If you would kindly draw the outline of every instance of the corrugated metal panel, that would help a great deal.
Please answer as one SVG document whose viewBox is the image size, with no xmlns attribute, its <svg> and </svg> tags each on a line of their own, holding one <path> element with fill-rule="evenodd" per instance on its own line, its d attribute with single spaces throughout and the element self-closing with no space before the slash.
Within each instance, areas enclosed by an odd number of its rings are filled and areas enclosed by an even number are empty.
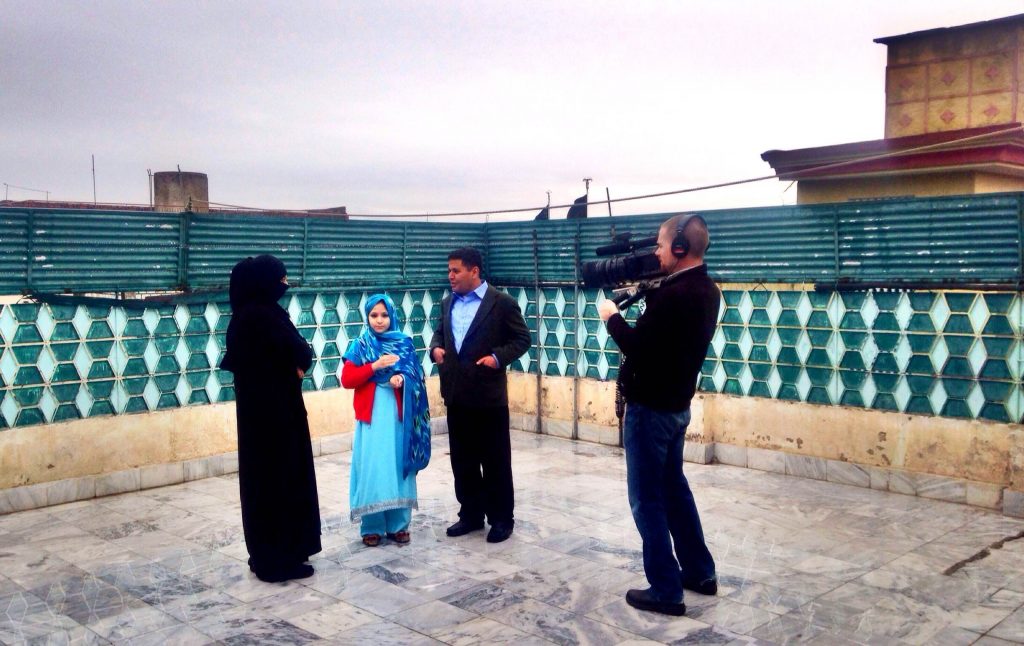
<svg viewBox="0 0 1024 646">
<path fill-rule="evenodd" d="M 311 219 L 309 226 L 309 243 L 305 279 L 303 283 L 381 285 L 400 283 L 403 251 L 404 226 L 397 222 L 340 221 Z"/>
<path fill-rule="evenodd" d="M 292 281 L 306 285 L 357 285 L 361 286 L 409 284 L 440 285 L 446 283 L 446 260 L 448 252 L 455 247 L 469 245 L 484 249 L 483 225 L 333 219 L 318 217 L 300 218 L 253 215 L 195 215 L 189 235 L 189 280 L 193 287 L 226 287 L 232 266 L 245 256 L 272 253 L 285 263 Z"/>
<path fill-rule="evenodd" d="M 26 277 L 28 245 L 28 212 L 0 209 L 0 293 L 9 294 L 22 292 L 27 281 Z"/>
<path fill-rule="evenodd" d="M 303 219 L 296 217 L 274 217 L 261 215 L 221 214 L 193 214 L 188 235 L 188 282 L 191 287 L 226 287 L 232 267 L 243 258 L 262 254 L 273 254 L 284 262 L 290 276 L 297 276 L 301 271 L 305 240 Z"/>
<path fill-rule="evenodd" d="M 831 207 L 797 206 L 713 211 L 702 213 L 708 223 L 712 243 L 707 257 L 709 268 L 718 280 L 732 282 L 799 282 L 831 279 L 834 275 L 835 264 L 834 243 L 834 220 Z"/>
<path fill-rule="evenodd" d="M 453 223 L 409 223 L 405 248 L 404 275 L 409 284 L 418 285 L 447 285 L 447 257 L 449 252 L 456 248 L 468 246 L 476 248 L 484 254 L 488 253 L 485 235 L 485 225 L 470 223 L 459 224 Z"/>
<path fill-rule="evenodd" d="M 1020 193 L 945 198 L 879 200 L 872 202 L 708 211 L 702 212 L 713 238 L 707 261 L 715 277 L 722 282 L 809 282 L 841 279 L 885 281 L 1015 282 L 1020 275 Z M 537 230 L 540 241 L 540 281 L 568 283 L 574 279 L 575 238 L 578 226 L 582 262 L 596 259 L 594 249 L 611 241 L 612 227 L 616 233 L 631 232 L 635 239 L 656 235 L 659 225 L 673 214 L 664 214 L 591 218 L 581 221 L 520 222 L 491 225 L 488 231 L 492 267 L 499 281 L 512 285 L 533 282 L 532 231 Z M 965 245 L 965 236 L 976 241 Z"/>
<path fill-rule="evenodd" d="M 1020 220 L 1018 195 L 995 195 L 955 198 L 940 198 L 872 203 L 838 205 L 840 277 L 849 279 L 872 280 L 910 280 L 1015 281 L 1020 274 Z"/>
<path fill-rule="evenodd" d="M 24 287 L 45 291 L 84 290 L 111 291 L 133 291 L 165 289 L 177 282 L 180 217 L 176 214 L 125 211 L 117 212 L 58 210 L 40 210 L 31 211 L 30 240 L 26 240 L 31 260 L 31 276 L 26 276 Z"/>
<path fill-rule="evenodd" d="M 832 278 L 835 264 L 831 214 L 826 220 L 812 208 L 783 208 L 710 211 L 701 213 L 708 223 L 714 241 L 707 260 L 717 278 L 728 281 L 803 281 Z M 595 249 L 611 243 L 613 234 L 631 233 L 633 240 L 657 236 L 659 225 L 674 214 L 661 214 L 490 225 L 488 235 L 493 267 L 503 283 L 514 284 L 533 282 L 532 231 L 536 229 L 539 237 L 541 281 L 566 283 L 574 281 L 575 240 L 578 234 L 581 262 L 597 260 Z M 652 252 L 652 246 L 641 251 Z"/>
<path fill-rule="evenodd" d="M 487 279 L 502 285 L 531 284 L 535 281 L 534 232 L 539 249 L 539 279 L 545 283 L 570 284 L 576 277 L 577 244 L 581 261 L 596 260 L 595 248 L 611 243 L 611 233 L 631 232 L 636 239 L 654 235 L 669 213 L 536 222 L 472 223 L 403 222 L 269 216 L 256 214 L 181 214 L 0 208 L 0 288 L 11 294 L 30 288 L 45 291 L 130 291 L 174 289 L 184 283 L 193 288 L 225 288 L 232 266 L 242 257 L 270 252 L 285 261 L 291 277 L 304 285 L 444 285 L 447 252 L 458 246 L 472 245 L 485 252 Z M 711 211 L 703 212 L 713 235 L 708 261 L 715 278 L 727 282 L 894 281 L 998 282 L 1010 285 L 1021 278 L 1021 206 L 1024 192 L 943 198 L 881 200 L 869 202 Z"/>
<path fill-rule="evenodd" d="M 346 221 L 311 219 L 305 284 L 393 285 L 446 285 L 447 254 L 457 246 L 474 246 L 484 251 L 483 224 L 452 224 L 356 220 Z"/>
</svg>

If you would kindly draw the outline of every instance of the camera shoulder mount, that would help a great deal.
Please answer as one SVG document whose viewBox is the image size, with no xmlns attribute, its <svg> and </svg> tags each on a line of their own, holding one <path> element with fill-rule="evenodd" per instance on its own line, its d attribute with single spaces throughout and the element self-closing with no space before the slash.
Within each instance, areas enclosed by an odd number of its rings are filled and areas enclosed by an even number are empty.
<svg viewBox="0 0 1024 646">
<path fill-rule="evenodd" d="M 612 290 L 613 294 L 611 300 L 616 303 L 620 310 L 624 310 L 629 308 L 633 304 L 645 296 L 648 291 L 658 288 L 662 284 L 663 277 L 651 280 L 646 280 L 631 284 L 618 288 Z"/>
</svg>

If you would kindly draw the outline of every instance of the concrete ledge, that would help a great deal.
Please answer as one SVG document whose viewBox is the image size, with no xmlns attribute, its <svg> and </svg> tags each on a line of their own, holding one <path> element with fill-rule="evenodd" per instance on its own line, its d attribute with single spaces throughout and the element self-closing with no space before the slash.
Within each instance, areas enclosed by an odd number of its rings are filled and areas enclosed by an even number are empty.
<svg viewBox="0 0 1024 646">
<path fill-rule="evenodd" d="M 47 502 L 47 486 L 52 483 L 44 483 L 0 490 L 0 513 L 11 513 L 46 506 Z"/>
<path fill-rule="evenodd" d="M 346 433 L 339 433 L 336 435 L 327 435 L 321 438 L 321 456 L 329 456 L 333 454 L 343 454 L 347 450 L 352 450 L 352 438 L 354 431 Z M 437 433 L 431 427 L 431 433 Z"/>
<path fill-rule="evenodd" d="M 619 431 L 617 426 L 609 426 L 605 425 L 582 423 L 578 424 L 578 440 L 609 446 L 618 446 L 619 442 Z"/>
<path fill-rule="evenodd" d="M 965 504 L 967 500 L 967 489 L 965 480 L 941 476 L 925 474 L 915 474 L 917 482 L 917 495 L 921 497 Z"/>
<path fill-rule="evenodd" d="M 840 461 L 830 460 L 826 460 L 826 475 L 825 479 L 832 482 L 865 488 L 870 488 L 871 476 L 867 469 L 859 465 Z"/>
<path fill-rule="evenodd" d="M 685 462 L 701 464 L 709 464 L 713 462 L 715 457 L 715 447 L 714 443 L 687 442 L 684 444 L 683 457 Z"/>
<path fill-rule="evenodd" d="M 870 489 L 885 491 L 889 490 L 889 485 L 890 473 L 888 469 L 877 467 L 868 466 L 866 468 L 870 477 Z"/>
<path fill-rule="evenodd" d="M 747 467 L 753 469 L 772 472 L 782 474 L 786 474 L 786 454 L 780 451 L 775 451 L 751 447 L 747 447 Z"/>
<path fill-rule="evenodd" d="M 966 504 L 973 506 L 982 507 L 998 511 L 1002 511 L 1003 501 L 1003 487 L 1000 485 L 985 483 L 966 482 Z"/>
<path fill-rule="evenodd" d="M 96 487 L 95 477 L 91 476 L 72 478 L 51 483 L 47 483 L 47 505 L 51 506 L 95 497 Z"/>
<path fill-rule="evenodd" d="M 448 433 L 447 420 L 446 416 L 442 417 L 431 417 L 431 431 L 432 435 L 440 435 Z M 350 442 L 349 446 L 351 446 Z"/>
<path fill-rule="evenodd" d="M 1004 515 L 1020 518 L 1024 518 L 1024 492 L 1014 491 L 1006 489 L 1003 491 L 1002 510 Z"/>
<path fill-rule="evenodd" d="M 715 459 L 719 463 L 747 468 L 748 464 L 747 447 L 739 446 L 721 443 L 713 443 Z"/>
<path fill-rule="evenodd" d="M 818 457 L 804 456 L 787 453 L 785 455 L 785 464 L 786 474 L 810 479 L 821 480 L 826 480 L 826 460 Z"/>
<path fill-rule="evenodd" d="M 141 477 L 139 468 L 134 468 L 101 475 L 96 477 L 96 497 L 100 497 L 136 491 L 140 490 L 141 486 Z"/>
<path fill-rule="evenodd" d="M 856 464 L 848 462 L 798 455 L 774 450 L 713 443 L 713 456 L 718 463 L 749 468 L 811 479 L 825 480 L 835 483 L 963 504 L 999 511 L 1006 515 L 1024 518 L 1024 492 L 1014 491 L 997 484 L 969 481 L 964 479 Z"/>
<path fill-rule="evenodd" d="M 185 480 L 183 463 L 166 464 L 151 465 L 140 468 L 140 488 L 145 489 L 181 483 Z"/>
<path fill-rule="evenodd" d="M 915 496 L 917 495 L 917 488 L 915 474 L 909 472 L 899 471 L 890 471 L 888 481 L 889 486 L 888 489 L 892 492 Z"/>
<path fill-rule="evenodd" d="M 225 453 L 173 463 L 150 465 L 93 476 L 86 476 L 0 490 L 0 514 L 4 514 L 100 497 L 165 486 L 238 472 L 238 452 Z M 324 455 L 349 451 L 352 445 L 353 431 L 312 439 L 314 455 Z M 447 432 L 446 419 L 433 420 L 432 432 Z"/>
<path fill-rule="evenodd" d="M 542 426 L 542 434 L 567 439 L 572 439 L 573 426 L 571 421 L 542 418 L 541 422 Z"/>
<path fill-rule="evenodd" d="M 535 415 L 520 414 L 510 413 L 510 428 L 526 432 L 531 432 L 535 433 L 537 430 L 537 419 Z"/>
</svg>

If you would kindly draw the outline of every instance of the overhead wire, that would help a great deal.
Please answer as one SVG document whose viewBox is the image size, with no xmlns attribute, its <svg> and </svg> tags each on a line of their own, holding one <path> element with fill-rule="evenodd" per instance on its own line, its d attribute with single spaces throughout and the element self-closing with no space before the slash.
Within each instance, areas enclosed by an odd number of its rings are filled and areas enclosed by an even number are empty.
<svg viewBox="0 0 1024 646">
<path fill-rule="evenodd" d="M 857 164 L 930 151 L 951 146 L 1023 131 L 1024 126 L 1018 125 L 1009 128 L 916 147 L 885 152 L 876 155 L 860 156 L 846 160 L 809 167 L 785 173 L 785 178 L 795 181 L 806 177 Z M 347 217 L 370 218 L 418 218 L 488 216 L 536 212 L 546 207 L 550 209 L 571 208 L 573 203 L 552 205 L 543 205 L 502 209 L 450 212 L 392 213 L 347 213 Z M 679 189 L 610 199 L 588 201 L 588 204 L 597 205 L 618 203 L 678 195 L 763 181 L 771 179 L 779 179 L 781 175 L 773 174 Z M 327 210 L 302 210 L 268 209 L 212 202 L 207 202 L 208 206 L 257 212 L 268 211 L 300 214 L 325 215 Z"/>
<path fill-rule="evenodd" d="M 659 192 L 601 200 L 588 200 L 588 204 L 598 205 L 628 202 L 697 192 L 783 178 L 795 181 L 824 172 L 858 164 L 925 152 L 979 140 L 988 139 L 1017 132 L 1024 131 L 1024 126 L 1016 125 L 1009 128 L 911 148 L 890 151 L 874 155 L 860 156 L 841 161 L 813 166 L 781 174 L 773 174 Z M 336 213 L 331 209 L 288 209 L 245 206 L 211 201 L 193 197 L 192 202 L 205 204 L 209 207 L 257 213 L 266 212 L 319 216 L 342 215 L 352 218 L 380 219 L 491 216 L 537 212 L 543 209 L 569 209 L 574 203 L 468 211 L 401 213 Z"/>
</svg>

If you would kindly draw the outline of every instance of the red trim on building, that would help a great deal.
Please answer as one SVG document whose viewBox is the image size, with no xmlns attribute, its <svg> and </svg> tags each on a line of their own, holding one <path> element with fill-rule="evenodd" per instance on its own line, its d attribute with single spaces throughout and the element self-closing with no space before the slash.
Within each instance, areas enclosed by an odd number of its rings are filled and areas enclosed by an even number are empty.
<svg viewBox="0 0 1024 646">
<path fill-rule="evenodd" d="M 1006 131 L 1021 125 L 1016 123 L 960 130 L 928 133 L 912 136 L 785 151 L 779 150 L 766 151 L 760 157 L 771 165 L 780 179 L 789 180 L 805 178 L 844 177 L 868 173 L 949 169 L 964 170 L 984 170 L 978 167 L 999 166 L 1002 174 L 1024 175 L 1024 130 Z M 932 147 L 924 151 L 912 152 L 925 147 Z M 878 159 L 882 155 L 892 155 Z"/>
</svg>

